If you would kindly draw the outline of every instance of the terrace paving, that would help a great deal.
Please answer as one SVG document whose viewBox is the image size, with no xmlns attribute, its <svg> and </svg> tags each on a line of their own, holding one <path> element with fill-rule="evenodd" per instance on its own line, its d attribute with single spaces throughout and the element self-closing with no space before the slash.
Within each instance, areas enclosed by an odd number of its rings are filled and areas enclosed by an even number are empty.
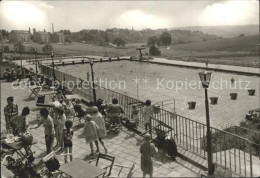
<svg viewBox="0 0 260 178">
<path fill-rule="evenodd" d="M 140 160 L 139 145 L 136 137 L 131 137 L 125 132 L 121 131 L 119 135 L 111 135 L 107 136 L 104 140 L 106 145 L 108 149 L 108 154 L 116 157 L 115 163 L 120 164 L 131 166 L 135 162 L 137 168 L 134 174 L 134 177 L 141 177 L 142 173 L 140 169 Z M 20 114 L 23 107 L 28 106 L 32 110 L 28 117 L 30 126 L 36 124 L 36 117 L 39 112 L 40 108 L 36 107 L 36 100 L 26 100 L 30 94 L 29 89 L 13 89 L 10 83 L 1 82 L 1 129 L 5 131 L 5 126 L 4 115 L 3 111 L 6 104 L 6 98 L 9 96 L 14 96 L 15 101 L 18 105 Z M 189 164 L 185 161 L 179 158 L 174 162 L 167 159 L 162 163 L 161 160 L 161 155 L 162 154 L 158 153 L 155 159 L 154 172 L 154 176 L 167 177 L 197 177 L 200 175 L 194 171 L 200 172 L 201 171 Z M 74 158 L 79 158 L 87 161 L 90 158 L 86 155 L 90 154 L 90 147 L 86 144 L 84 139 L 82 136 L 82 127 L 75 130 L 73 140 L 73 154 Z M 43 127 L 38 127 L 40 128 L 31 130 L 31 134 L 32 133 L 37 144 L 32 146 L 32 148 L 35 152 L 36 157 L 40 158 L 46 155 L 45 150 L 45 144 L 43 132 Z M 120 175 L 121 177 L 126 176 L 129 170 L 124 170 Z M 112 174 L 112 175 L 116 175 L 118 170 L 119 169 L 114 168 Z M 101 145 L 100 148 L 101 152 L 105 152 L 104 151 Z"/>
</svg>

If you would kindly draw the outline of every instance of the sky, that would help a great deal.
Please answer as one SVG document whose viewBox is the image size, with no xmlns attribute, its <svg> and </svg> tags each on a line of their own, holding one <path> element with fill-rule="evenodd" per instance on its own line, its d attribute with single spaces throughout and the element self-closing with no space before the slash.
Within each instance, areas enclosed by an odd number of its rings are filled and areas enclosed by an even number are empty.
<svg viewBox="0 0 260 178">
<path fill-rule="evenodd" d="M 166 28 L 172 28 L 190 26 L 204 26 L 227 25 L 236 25 L 259 24 L 259 2 L 255 0 L 194 0 L 148 1 L 89 1 L 85 0 L 77 1 L 43 1 L 39 0 L 29 1 L 20 1 L 2 0 L 0 3 L 0 29 L 13 30 L 25 30 L 34 28 L 38 31 L 51 31 L 51 24 L 54 23 L 54 31 L 58 31 L 62 29 L 68 29 L 74 32 L 84 29 L 100 29 L 104 30 L 108 28 L 125 28 L 139 30 L 149 28 L 153 29 Z"/>
</svg>

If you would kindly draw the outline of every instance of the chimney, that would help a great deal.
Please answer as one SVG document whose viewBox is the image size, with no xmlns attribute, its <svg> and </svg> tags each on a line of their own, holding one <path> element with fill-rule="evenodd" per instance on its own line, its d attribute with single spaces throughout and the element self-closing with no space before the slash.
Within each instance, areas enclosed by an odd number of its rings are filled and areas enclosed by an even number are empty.
<svg viewBox="0 0 260 178">
<path fill-rule="evenodd" d="M 31 30 L 29 26 L 29 33 L 31 33 Z"/>
<path fill-rule="evenodd" d="M 36 29 L 34 27 L 33 29 L 33 34 L 37 33 L 36 32 Z"/>
<path fill-rule="evenodd" d="M 52 22 L 52 34 L 54 34 L 54 26 Z"/>
</svg>

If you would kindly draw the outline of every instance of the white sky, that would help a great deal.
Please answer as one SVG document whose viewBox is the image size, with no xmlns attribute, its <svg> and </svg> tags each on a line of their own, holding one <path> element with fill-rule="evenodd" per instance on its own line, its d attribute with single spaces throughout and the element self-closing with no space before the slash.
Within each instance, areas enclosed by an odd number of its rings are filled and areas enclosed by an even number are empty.
<svg viewBox="0 0 260 178">
<path fill-rule="evenodd" d="M 69 29 L 72 31 L 79 31 L 83 29 L 104 29 L 116 27 L 119 28 L 131 28 L 138 29 L 149 28 L 153 29 L 162 28 L 171 28 L 185 26 L 202 26 L 225 25 L 236 25 L 259 24 L 259 2 L 256 0 L 204 0 L 198 1 L 194 0 L 152 1 L 39 1 L 12 1 L 2 0 L 0 3 L 0 29 L 13 30 L 11 29 L 25 30 L 30 27 L 42 31 L 44 28 L 47 32 L 51 30 L 51 23 L 54 23 L 55 32 L 61 29 Z"/>
</svg>

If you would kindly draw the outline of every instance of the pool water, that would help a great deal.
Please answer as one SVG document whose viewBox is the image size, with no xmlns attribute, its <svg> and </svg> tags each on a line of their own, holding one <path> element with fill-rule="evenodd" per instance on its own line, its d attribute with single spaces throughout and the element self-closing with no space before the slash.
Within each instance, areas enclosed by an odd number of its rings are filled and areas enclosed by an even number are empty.
<svg viewBox="0 0 260 178">
<path fill-rule="evenodd" d="M 190 118 L 197 121 L 205 123 L 205 93 L 200 82 L 199 73 L 202 71 L 198 69 L 184 68 L 155 64 L 143 63 L 135 61 L 115 61 L 111 62 L 94 63 L 94 72 L 95 80 L 104 81 L 100 84 L 108 88 L 122 91 L 129 95 L 144 101 L 149 99 L 154 103 L 161 101 L 171 100 L 164 103 L 164 108 L 173 111 L 175 110 L 177 114 Z M 239 75 L 235 74 L 218 72 L 213 71 L 208 92 L 208 97 L 218 97 L 218 103 L 215 105 L 209 104 L 211 125 L 218 128 L 222 128 L 231 125 L 238 125 L 240 121 L 244 120 L 245 115 L 249 110 L 259 108 L 259 77 Z M 89 64 L 76 64 L 78 65 L 59 66 L 59 69 L 62 71 L 83 79 L 87 79 L 87 72 L 91 73 Z M 194 110 L 188 109 L 188 102 L 193 101 L 197 102 Z M 256 89 L 255 96 L 249 96 L 247 89 L 249 88 Z M 230 93 L 238 93 L 237 100 L 230 100 Z M 236 79 L 232 85 L 231 78 Z"/>
</svg>

